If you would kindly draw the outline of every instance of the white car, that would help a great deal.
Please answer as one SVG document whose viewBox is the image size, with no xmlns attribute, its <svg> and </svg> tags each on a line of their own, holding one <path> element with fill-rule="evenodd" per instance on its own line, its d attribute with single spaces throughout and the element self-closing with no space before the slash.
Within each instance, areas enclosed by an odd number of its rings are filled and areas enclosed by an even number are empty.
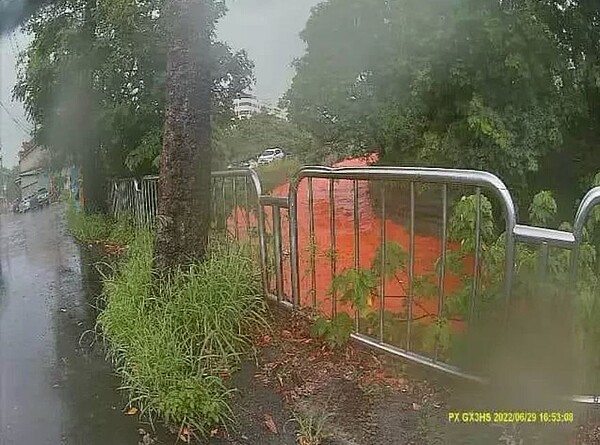
<svg viewBox="0 0 600 445">
<path fill-rule="evenodd" d="M 275 160 L 279 160 L 285 158 L 285 153 L 279 148 L 272 148 L 264 151 L 258 158 L 258 165 L 264 165 L 269 164 Z"/>
</svg>

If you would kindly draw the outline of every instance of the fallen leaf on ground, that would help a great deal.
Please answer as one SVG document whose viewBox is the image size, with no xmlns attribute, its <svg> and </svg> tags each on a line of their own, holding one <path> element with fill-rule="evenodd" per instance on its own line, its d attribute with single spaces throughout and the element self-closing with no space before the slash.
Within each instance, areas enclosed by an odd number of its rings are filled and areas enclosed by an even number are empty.
<svg viewBox="0 0 600 445">
<path fill-rule="evenodd" d="M 267 429 L 274 434 L 277 434 L 278 432 L 276 425 L 271 415 L 269 414 L 265 414 L 264 417 L 264 422 Z"/>
<path fill-rule="evenodd" d="M 130 407 L 125 413 L 127 415 L 134 415 L 138 413 L 138 408 L 134 407 Z"/>
</svg>

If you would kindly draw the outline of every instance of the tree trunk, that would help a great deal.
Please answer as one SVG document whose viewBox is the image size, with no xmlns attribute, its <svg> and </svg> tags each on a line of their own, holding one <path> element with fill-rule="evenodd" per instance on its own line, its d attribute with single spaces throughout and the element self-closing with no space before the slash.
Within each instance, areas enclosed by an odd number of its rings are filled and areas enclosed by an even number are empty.
<svg viewBox="0 0 600 445">
<path fill-rule="evenodd" d="M 167 19 L 171 21 L 168 28 L 170 30 L 167 69 L 167 104 L 162 153 L 160 163 L 157 242 L 155 249 L 155 270 L 161 273 L 167 272 L 178 266 L 184 266 L 203 259 L 207 248 L 210 225 L 211 193 L 211 93 L 212 81 L 210 67 L 210 52 L 212 25 L 209 16 L 209 0 L 167 0 Z"/>
<path fill-rule="evenodd" d="M 79 115 L 74 118 L 81 119 L 79 137 L 74 136 L 78 144 L 77 152 L 81 153 L 79 164 L 81 168 L 83 185 L 84 210 L 89 213 L 106 213 L 107 209 L 106 180 L 105 171 L 100 149 L 98 127 L 97 129 L 98 106 L 99 102 L 93 84 L 93 78 L 98 62 L 95 46 L 97 22 L 96 18 L 97 0 L 86 0 L 84 16 L 84 33 L 83 50 L 81 56 L 81 65 L 80 90 L 77 99 L 80 108 Z"/>
</svg>

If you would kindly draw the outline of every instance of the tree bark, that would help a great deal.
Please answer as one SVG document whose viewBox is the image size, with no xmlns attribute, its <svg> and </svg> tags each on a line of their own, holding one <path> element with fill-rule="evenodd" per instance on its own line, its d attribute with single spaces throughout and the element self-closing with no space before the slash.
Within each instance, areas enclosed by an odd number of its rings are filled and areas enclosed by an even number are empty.
<svg viewBox="0 0 600 445">
<path fill-rule="evenodd" d="M 85 4 L 83 37 L 84 37 L 81 59 L 80 91 L 77 99 L 80 116 L 74 116 L 75 119 L 81 119 L 79 136 L 74 136 L 78 146 L 76 150 L 81 153 L 79 162 L 82 174 L 83 186 L 84 210 L 89 213 L 106 213 L 107 209 L 106 184 L 106 175 L 100 148 L 98 126 L 98 98 L 93 85 L 94 74 L 97 68 L 98 62 L 95 46 L 97 22 L 96 20 L 97 0 L 87 0 Z"/>
<path fill-rule="evenodd" d="M 167 18 L 170 30 L 167 69 L 167 104 L 163 143 L 160 162 L 158 215 L 157 220 L 158 226 L 155 250 L 155 270 L 161 273 L 202 260 L 206 252 L 210 227 L 211 191 L 211 92 L 212 82 L 210 66 L 210 51 L 212 28 L 210 17 L 209 0 L 167 0 Z"/>
</svg>

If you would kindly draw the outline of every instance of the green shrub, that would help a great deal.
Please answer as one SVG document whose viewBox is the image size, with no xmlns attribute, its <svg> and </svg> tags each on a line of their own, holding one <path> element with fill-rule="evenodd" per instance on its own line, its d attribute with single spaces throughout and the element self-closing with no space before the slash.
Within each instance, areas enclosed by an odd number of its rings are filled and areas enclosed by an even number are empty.
<svg viewBox="0 0 600 445">
<path fill-rule="evenodd" d="M 66 215 L 68 227 L 74 237 L 80 241 L 86 242 L 102 240 L 106 240 L 109 238 L 111 231 L 111 227 L 106 217 L 99 214 L 86 214 L 85 212 L 77 210 L 71 202 L 67 208 Z"/>
<path fill-rule="evenodd" d="M 354 322 L 348 314 L 342 312 L 337 314 L 330 320 L 327 318 L 322 316 L 316 319 L 310 330 L 311 336 L 322 339 L 326 342 L 331 349 L 339 349 L 346 346 L 354 329 Z"/>
<path fill-rule="evenodd" d="M 228 397 L 229 390 L 223 379 L 239 365 L 241 356 L 250 346 L 249 333 L 254 329 L 266 326 L 264 316 L 267 309 L 261 294 L 259 273 L 245 246 L 212 243 L 209 255 L 205 262 L 174 274 L 171 279 L 152 282 L 152 268 L 153 237 L 151 232 L 142 231 L 130 245 L 128 257 L 113 276 L 105 279 L 105 308 L 99 317 L 98 322 L 109 347 L 110 355 L 123 381 L 123 389 L 127 391 L 130 404 L 139 408 L 142 414 L 151 419 L 160 418 L 170 423 L 189 426 L 204 435 L 213 425 L 227 423 L 231 415 Z"/>
<path fill-rule="evenodd" d="M 105 215 L 99 214 L 89 214 L 83 211 L 76 209 L 73 202 L 70 202 L 67 207 L 66 214 L 67 224 L 70 231 L 75 238 L 82 242 L 110 242 L 122 245 L 127 245 L 132 242 L 136 234 L 136 230 L 133 218 L 130 216 L 124 216 L 116 220 Z"/>
</svg>

